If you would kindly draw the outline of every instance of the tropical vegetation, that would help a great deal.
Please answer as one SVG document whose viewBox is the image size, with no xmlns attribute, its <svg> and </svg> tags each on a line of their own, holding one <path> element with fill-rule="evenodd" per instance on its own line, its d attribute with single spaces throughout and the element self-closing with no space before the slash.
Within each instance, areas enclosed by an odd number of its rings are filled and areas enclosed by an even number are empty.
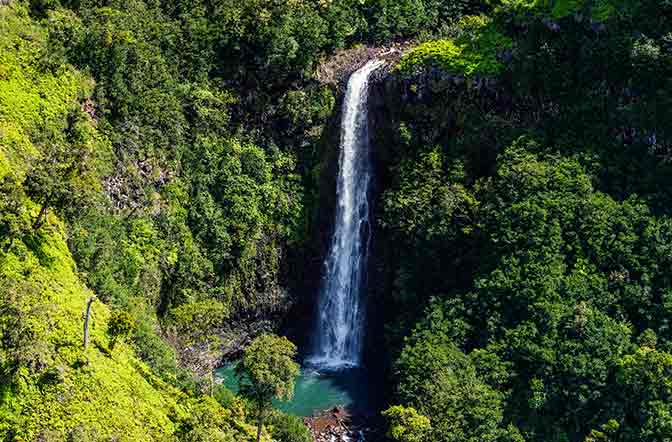
<svg viewBox="0 0 672 442">
<path fill-rule="evenodd" d="M 292 396 L 296 347 L 280 334 L 305 342 L 334 202 L 334 175 L 344 77 L 376 53 L 388 62 L 371 86 L 371 132 L 376 168 L 368 299 L 367 361 L 386 381 L 384 417 L 388 440 L 401 442 L 458 441 L 652 442 L 672 440 L 672 124 L 672 3 L 668 1 L 390 0 L 0 0 L 0 441 L 254 441 L 304 442 L 310 438 L 299 419 L 270 410 L 270 398 Z M 242 357 L 239 374 L 245 386 L 237 396 L 222 387 L 212 372 L 227 359 Z M 88 303 L 88 346 L 83 340 Z"/>
</svg>

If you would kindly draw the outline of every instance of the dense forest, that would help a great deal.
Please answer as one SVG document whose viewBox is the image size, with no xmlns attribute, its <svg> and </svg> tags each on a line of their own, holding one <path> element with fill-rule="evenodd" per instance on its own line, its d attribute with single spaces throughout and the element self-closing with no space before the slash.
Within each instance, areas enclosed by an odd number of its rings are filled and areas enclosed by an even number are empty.
<svg viewBox="0 0 672 442">
<path fill-rule="evenodd" d="M 340 108 L 347 76 L 374 56 L 386 60 L 370 89 L 371 142 L 376 169 L 368 285 L 369 321 L 364 357 L 385 381 L 382 434 L 390 442 L 672 442 L 672 1 L 661 0 L 0 0 L 0 441 L 59 441 L 310 442 L 312 437 L 299 418 L 269 409 L 271 397 L 291 397 L 297 348 L 281 334 L 301 344 L 306 342 L 334 199 Z M 249 383 L 236 395 L 217 382 L 212 372 L 226 360 L 242 357 L 239 375 Z"/>
</svg>

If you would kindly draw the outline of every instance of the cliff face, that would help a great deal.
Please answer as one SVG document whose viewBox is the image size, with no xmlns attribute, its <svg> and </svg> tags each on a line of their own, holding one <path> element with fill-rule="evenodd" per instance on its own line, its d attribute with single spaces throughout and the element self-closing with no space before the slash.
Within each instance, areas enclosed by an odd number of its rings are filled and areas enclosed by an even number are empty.
<svg viewBox="0 0 672 442">
<path fill-rule="evenodd" d="M 391 63 L 373 75 L 370 89 L 369 114 L 371 145 L 375 171 L 372 191 L 373 233 L 368 275 L 368 325 L 366 358 L 368 364 L 386 371 L 386 364 L 380 362 L 388 359 L 384 328 L 385 318 L 394 312 L 387 295 L 393 290 L 396 265 L 400 252 L 388 232 L 382 228 L 383 215 L 381 204 L 383 192 L 392 184 L 395 174 L 394 168 L 408 153 L 400 127 L 408 127 L 414 132 L 422 135 L 422 143 L 439 144 L 448 150 L 457 127 L 459 96 L 467 88 L 463 77 L 450 75 L 438 70 L 423 73 L 413 77 L 404 77 L 391 70 L 399 52 L 390 54 L 390 49 L 366 50 L 363 60 L 343 61 L 323 70 L 329 72 L 333 91 L 338 98 L 332 114 L 323 128 L 323 134 L 319 142 L 320 161 L 315 170 L 316 185 L 312 192 L 312 205 L 310 209 L 310 235 L 306 247 L 291 257 L 292 265 L 288 270 L 297 300 L 284 323 L 283 329 L 305 348 L 309 344 L 323 270 L 323 263 L 331 238 L 336 200 L 336 187 L 343 95 L 348 75 L 369 57 L 387 53 Z"/>
<path fill-rule="evenodd" d="M 403 178 L 399 169 L 402 163 L 415 163 L 423 146 L 435 146 L 449 158 L 458 158 L 464 165 L 466 182 L 473 182 L 479 177 L 489 174 L 494 166 L 498 144 L 491 133 L 484 132 L 468 143 L 458 143 L 457 138 L 465 131 L 465 127 L 481 108 L 507 113 L 508 94 L 502 84 L 492 79 L 480 78 L 467 79 L 464 75 L 451 74 L 439 69 L 428 68 L 411 75 L 404 75 L 393 69 L 383 72 L 371 88 L 370 107 L 370 123 L 376 173 L 374 200 L 374 230 L 369 269 L 369 330 L 367 341 L 369 362 L 386 374 L 389 370 L 389 361 L 396 357 L 393 349 L 401 349 L 404 330 L 412 326 L 413 314 L 419 314 L 423 307 L 416 303 L 409 309 L 404 300 L 404 292 L 414 274 L 403 264 L 422 252 L 400 242 L 385 210 L 385 192 L 396 187 Z M 435 262 L 431 265 L 440 269 L 438 273 L 444 273 L 450 287 L 469 286 L 470 259 L 459 262 Z M 431 281 L 427 281 L 426 286 L 431 286 Z"/>
<path fill-rule="evenodd" d="M 323 84 L 328 85 L 332 92 L 337 98 L 331 114 L 321 129 L 322 135 L 317 144 L 320 159 L 312 172 L 314 188 L 306 190 L 308 196 L 307 213 L 309 217 L 308 239 L 303 247 L 290 257 L 291 264 L 288 273 L 297 300 L 283 324 L 283 329 L 304 349 L 309 349 L 324 268 L 324 260 L 328 250 L 333 232 L 333 225 L 337 201 L 336 188 L 339 163 L 339 151 L 343 100 L 349 76 L 371 59 L 385 53 L 390 53 L 390 48 L 361 48 L 339 51 L 323 63 L 318 70 L 318 78 Z M 381 188 L 382 181 L 378 172 L 384 164 L 378 158 L 383 150 L 378 148 L 378 130 L 388 118 L 384 115 L 390 104 L 381 99 L 381 88 L 389 74 L 389 64 L 372 75 L 372 85 L 370 89 L 370 132 L 375 168 L 373 188 L 371 198 L 375 198 Z"/>
<path fill-rule="evenodd" d="M 301 349 L 307 349 L 310 344 L 323 268 L 323 262 L 327 252 L 332 232 L 336 200 L 336 178 L 338 171 L 338 161 L 342 96 L 340 96 L 335 105 L 332 114 L 322 128 L 322 133 L 317 146 L 319 157 L 318 165 L 312 170 L 311 177 L 314 187 L 306 190 L 307 197 L 306 214 L 308 221 L 307 238 L 302 247 L 290 251 L 288 274 L 291 289 L 295 295 L 296 300 L 282 324 L 282 328 Z"/>
<path fill-rule="evenodd" d="M 398 166 L 404 161 L 410 161 L 421 146 L 436 146 L 453 157 L 464 155 L 468 182 L 491 172 L 499 143 L 488 141 L 490 134 L 484 133 L 467 148 L 457 145 L 456 139 L 465 129 L 465 124 L 479 108 L 489 108 L 507 113 L 508 95 L 501 84 L 491 79 L 469 79 L 437 69 L 426 69 L 412 75 L 403 75 L 394 69 L 399 53 L 392 51 L 388 65 L 373 75 L 370 89 L 369 108 L 370 137 L 375 172 L 372 193 L 372 241 L 369 259 L 367 301 L 368 305 L 365 362 L 372 370 L 380 371 L 383 379 L 389 370 L 389 362 L 394 356 L 389 349 L 399 348 L 402 336 L 391 333 L 386 326 L 400 319 L 400 310 L 406 307 L 396 298 L 405 277 L 402 263 L 407 255 L 418 251 L 409 249 L 395 239 L 394 231 L 387 226 L 383 204 L 385 191 L 395 186 L 399 181 Z M 323 262 L 331 238 L 336 200 L 336 183 L 342 99 L 349 72 L 363 62 L 350 60 L 350 65 L 330 68 L 332 91 L 338 97 L 332 113 L 324 127 L 319 144 L 320 160 L 315 172 L 317 179 L 312 194 L 310 238 L 305 248 L 292 257 L 293 264 L 288 269 L 297 301 L 284 322 L 283 329 L 305 349 L 309 345 L 323 270 Z M 468 271 L 460 273 L 469 260 L 462 264 L 436 263 L 449 269 L 455 286 L 467 285 Z M 364 58 L 390 52 L 388 51 L 366 52 Z"/>
</svg>

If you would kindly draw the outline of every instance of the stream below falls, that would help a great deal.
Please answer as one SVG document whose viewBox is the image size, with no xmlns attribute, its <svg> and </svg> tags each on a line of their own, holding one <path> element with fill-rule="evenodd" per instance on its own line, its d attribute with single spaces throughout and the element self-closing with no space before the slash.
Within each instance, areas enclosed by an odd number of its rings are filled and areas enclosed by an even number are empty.
<svg viewBox="0 0 672 442">
<path fill-rule="evenodd" d="M 359 368 L 355 368 L 336 371 L 322 372 L 309 368 L 304 367 L 296 382 L 293 400 L 286 402 L 278 401 L 274 403 L 275 407 L 286 413 L 302 417 L 307 417 L 341 405 L 359 413 L 369 413 L 377 408 L 378 392 L 380 390 L 367 371 Z M 238 382 L 234 373 L 235 362 L 216 370 L 217 377 L 231 392 L 238 393 Z"/>
</svg>

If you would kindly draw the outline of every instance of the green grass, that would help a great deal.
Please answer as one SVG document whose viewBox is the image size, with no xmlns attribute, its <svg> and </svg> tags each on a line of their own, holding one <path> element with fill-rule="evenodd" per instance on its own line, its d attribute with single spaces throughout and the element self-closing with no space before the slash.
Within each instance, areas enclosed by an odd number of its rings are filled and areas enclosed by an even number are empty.
<svg viewBox="0 0 672 442">
<path fill-rule="evenodd" d="M 488 18 L 478 16 L 462 17 L 458 24 L 464 32 L 458 38 L 435 40 L 420 44 L 402 57 L 398 67 L 399 71 L 407 73 L 429 66 L 436 67 L 452 73 L 463 74 L 467 77 L 497 75 L 504 69 L 504 65 L 498 61 L 498 53 L 512 46 L 511 40 L 499 32 Z"/>
</svg>

